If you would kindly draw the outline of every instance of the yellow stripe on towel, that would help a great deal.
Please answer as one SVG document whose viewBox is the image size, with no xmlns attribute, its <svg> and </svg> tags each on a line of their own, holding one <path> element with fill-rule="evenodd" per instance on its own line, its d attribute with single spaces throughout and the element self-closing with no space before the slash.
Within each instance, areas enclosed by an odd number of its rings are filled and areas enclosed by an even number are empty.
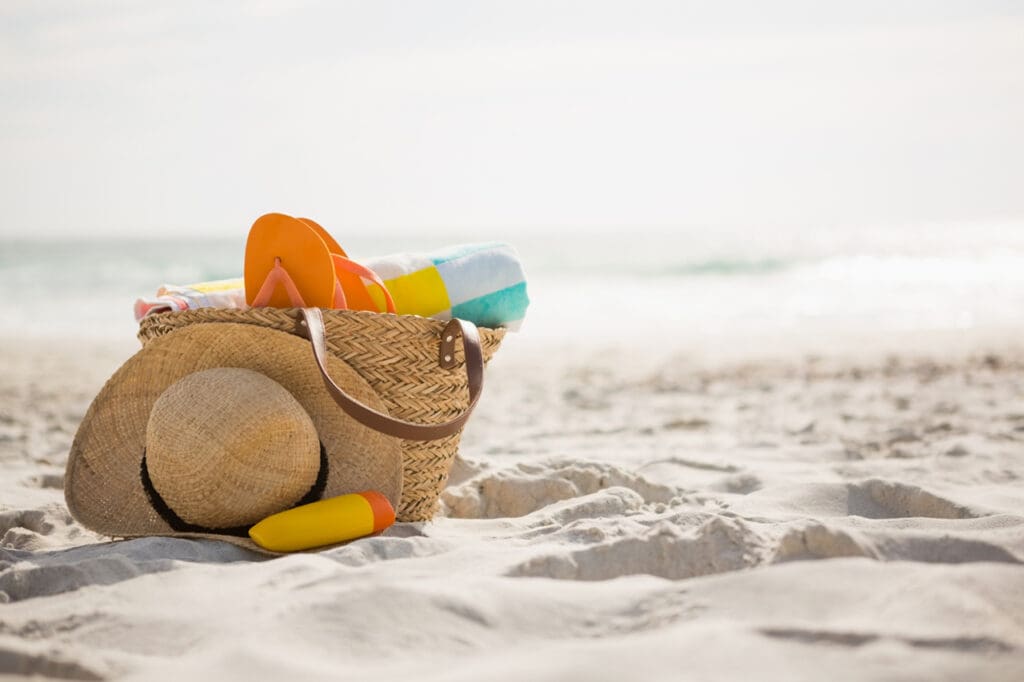
<svg viewBox="0 0 1024 682">
<path fill-rule="evenodd" d="M 405 275 L 383 281 L 388 289 L 395 303 L 397 314 L 409 314 L 430 317 L 448 309 L 451 305 L 445 284 L 436 267 L 430 267 Z M 383 309 L 383 296 L 377 288 L 370 288 L 369 293 L 379 308 Z"/>
</svg>

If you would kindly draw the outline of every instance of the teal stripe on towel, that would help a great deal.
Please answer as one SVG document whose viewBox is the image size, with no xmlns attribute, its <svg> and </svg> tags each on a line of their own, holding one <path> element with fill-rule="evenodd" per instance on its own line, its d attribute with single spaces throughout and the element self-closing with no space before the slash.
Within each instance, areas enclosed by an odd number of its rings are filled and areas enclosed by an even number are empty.
<svg viewBox="0 0 1024 682">
<path fill-rule="evenodd" d="M 471 300 L 452 307 L 451 313 L 453 317 L 469 320 L 480 326 L 489 327 L 499 327 L 524 318 L 529 301 L 526 290 L 526 282 L 521 282 L 512 286 Z"/>
</svg>

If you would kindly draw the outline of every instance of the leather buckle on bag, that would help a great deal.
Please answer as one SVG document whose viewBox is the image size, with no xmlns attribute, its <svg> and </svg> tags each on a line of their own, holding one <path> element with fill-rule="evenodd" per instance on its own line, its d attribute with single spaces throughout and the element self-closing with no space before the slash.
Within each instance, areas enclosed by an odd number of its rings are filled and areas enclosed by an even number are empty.
<svg viewBox="0 0 1024 682">
<path fill-rule="evenodd" d="M 442 331 L 440 337 L 439 364 L 442 369 L 451 369 L 456 367 L 455 350 L 455 342 L 462 332 L 462 327 L 457 319 L 452 319 L 447 324 Z"/>
<path fill-rule="evenodd" d="M 302 338 L 309 340 L 311 339 L 309 330 L 306 321 L 300 311 L 295 313 L 294 318 L 295 326 L 292 333 Z"/>
</svg>

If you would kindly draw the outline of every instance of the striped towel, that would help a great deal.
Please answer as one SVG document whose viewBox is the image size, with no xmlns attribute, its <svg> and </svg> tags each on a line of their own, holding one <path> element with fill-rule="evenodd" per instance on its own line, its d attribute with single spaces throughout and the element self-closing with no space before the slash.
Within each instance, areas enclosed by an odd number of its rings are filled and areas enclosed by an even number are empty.
<svg viewBox="0 0 1024 682">
<path fill-rule="evenodd" d="M 455 317 L 486 327 L 505 327 L 511 331 L 519 330 L 529 302 L 523 268 L 514 247 L 504 243 L 490 242 L 459 245 L 421 254 L 402 253 L 365 260 L 364 264 L 379 275 L 392 295 L 398 314 L 411 314 L 445 320 Z M 370 287 L 370 294 L 383 310 L 383 297 L 375 287 Z"/>
<path fill-rule="evenodd" d="M 134 313 L 136 321 L 140 321 L 145 316 L 158 313 L 211 307 L 226 308 L 246 308 L 246 303 L 243 279 L 228 279 L 199 283 L 183 286 L 166 284 L 159 289 L 154 297 L 146 297 L 137 299 L 134 305 Z"/>
</svg>

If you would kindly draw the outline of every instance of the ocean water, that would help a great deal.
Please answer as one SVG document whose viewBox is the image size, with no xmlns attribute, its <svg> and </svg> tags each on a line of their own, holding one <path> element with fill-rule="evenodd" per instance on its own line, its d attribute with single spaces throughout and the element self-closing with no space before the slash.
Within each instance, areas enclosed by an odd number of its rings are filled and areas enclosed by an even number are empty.
<svg viewBox="0 0 1024 682">
<path fill-rule="evenodd" d="M 825 348 L 839 338 L 927 337 L 932 334 L 967 334 L 987 331 L 1008 335 L 1024 333 L 1024 224 L 864 228 L 637 231 L 633 230 L 538 234 L 488 233 L 487 239 L 501 238 L 517 246 L 528 274 L 531 307 L 519 339 L 528 344 L 635 344 L 640 336 L 663 347 L 682 344 L 755 348 L 763 339 L 819 340 Z M 132 302 L 165 283 L 179 284 L 240 275 L 245 235 L 236 238 L 180 241 L 106 239 L 0 241 L 0 337 L 125 340 L 135 336 Z M 453 233 L 348 237 L 342 240 L 352 257 L 429 249 L 474 239 L 473 235 Z"/>
</svg>

